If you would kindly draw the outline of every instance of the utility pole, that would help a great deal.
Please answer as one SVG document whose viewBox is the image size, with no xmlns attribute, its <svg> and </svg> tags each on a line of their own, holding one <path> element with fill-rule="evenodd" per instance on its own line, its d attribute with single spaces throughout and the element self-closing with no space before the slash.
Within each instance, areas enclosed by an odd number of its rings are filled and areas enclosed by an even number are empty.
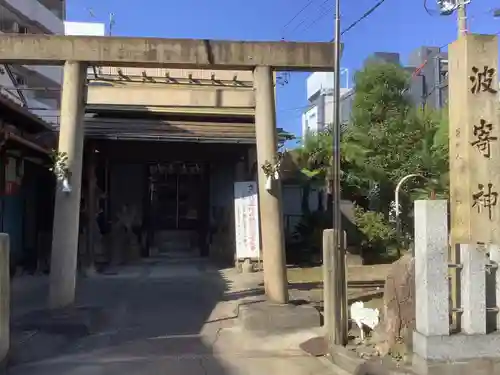
<svg viewBox="0 0 500 375">
<path fill-rule="evenodd" d="M 464 0 L 458 0 L 457 14 L 458 28 L 458 37 L 462 36 L 467 34 L 467 24 L 466 5 L 466 1 Z"/>
<path fill-rule="evenodd" d="M 467 25 L 466 6 L 471 0 L 457 0 L 458 2 L 456 6 L 458 31 L 458 39 L 459 39 L 467 34 Z M 451 303 L 453 308 L 458 308 L 460 299 L 459 278 L 457 269 L 453 269 L 450 276 L 451 288 L 450 295 Z M 451 264 L 457 263 L 460 257 L 459 253 L 460 249 L 459 244 L 451 243 L 449 256 Z M 455 313 L 452 313 L 451 318 L 451 326 L 459 331 L 461 323 L 459 316 Z"/>
<path fill-rule="evenodd" d="M 341 221 L 342 216 L 340 207 L 341 201 L 341 195 L 340 178 L 341 174 L 340 165 L 340 134 L 341 130 L 340 121 L 340 86 L 341 66 L 340 61 L 341 57 L 340 52 L 341 48 L 340 13 L 340 0 L 336 0 L 335 9 L 334 79 L 334 116 L 333 139 L 332 182 L 333 235 L 331 260 L 332 258 L 332 272 L 328 281 L 333 287 L 331 289 L 333 293 L 332 299 L 333 315 L 333 336 L 335 345 L 347 345 L 347 328 L 348 324 L 347 301 L 347 289 L 345 255 L 345 251 Z"/>
</svg>

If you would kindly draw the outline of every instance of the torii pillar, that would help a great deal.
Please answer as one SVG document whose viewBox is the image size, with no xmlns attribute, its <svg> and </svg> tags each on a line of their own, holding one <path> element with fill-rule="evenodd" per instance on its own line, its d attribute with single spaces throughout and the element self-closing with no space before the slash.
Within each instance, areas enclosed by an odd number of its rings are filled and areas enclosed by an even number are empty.
<svg viewBox="0 0 500 375">
<path fill-rule="evenodd" d="M 71 175 L 69 181 L 72 188 L 71 192 L 63 192 L 59 183 L 56 189 L 53 228 L 53 233 L 51 259 L 49 299 L 49 307 L 53 309 L 66 307 L 74 303 L 76 281 L 79 229 L 80 204 L 84 138 L 84 119 L 86 99 L 86 86 L 87 64 L 75 61 L 67 61 L 64 66 L 64 74 L 62 90 L 61 112 L 58 151 L 67 153 L 68 165 Z"/>
<path fill-rule="evenodd" d="M 257 66 L 254 70 L 254 82 L 256 103 L 255 120 L 257 151 L 258 188 L 259 198 L 260 222 L 262 245 L 265 291 L 268 298 L 275 303 L 285 304 L 289 301 L 286 267 L 285 246 L 283 224 L 281 181 L 276 179 L 270 192 L 266 188 L 266 176 L 261 166 L 268 162 L 274 165 L 277 148 L 277 137 L 275 103 L 275 91 L 272 67 L 266 66 Z"/>
</svg>

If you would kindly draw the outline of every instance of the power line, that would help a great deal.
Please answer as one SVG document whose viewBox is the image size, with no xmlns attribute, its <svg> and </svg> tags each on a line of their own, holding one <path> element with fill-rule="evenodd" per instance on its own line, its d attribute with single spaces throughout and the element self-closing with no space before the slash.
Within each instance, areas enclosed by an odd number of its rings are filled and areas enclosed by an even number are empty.
<svg viewBox="0 0 500 375">
<path fill-rule="evenodd" d="M 384 0 L 380 0 L 380 1 L 367 11 L 358 19 L 341 32 L 341 35 L 343 35 L 353 28 L 358 24 L 365 19 L 371 14 L 386 1 Z"/>
<path fill-rule="evenodd" d="M 362 21 L 370 15 L 383 4 L 386 0 L 379 0 L 376 4 L 366 11 L 364 14 L 342 31 L 340 35 L 343 35 L 352 29 Z M 324 9 L 318 17 L 317 17 L 302 30 L 302 32 L 306 31 L 314 25 L 320 20 L 329 14 L 333 10 L 334 6 L 333 5 L 325 9 Z M 285 26 L 285 27 L 289 25 L 306 9 L 311 5 L 314 0 L 310 0 Z M 303 20 L 290 32 L 292 33 L 304 24 L 305 20 Z M 325 0 L 319 5 L 319 9 L 320 8 L 332 0 Z M 288 79 L 285 79 L 286 83 L 288 83 Z M 334 39 L 331 40 L 333 43 Z"/>
<path fill-rule="evenodd" d="M 386 1 L 384 0 L 379 0 L 379 2 L 377 3 L 368 10 L 360 17 L 340 33 L 343 35 L 349 31 L 370 15 Z M 333 5 L 327 9 L 324 9 L 322 13 L 306 26 L 302 31 L 302 32 L 306 31 L 327 15 L 328 15 L 331 10 L 335 7 Z M 305 21 L 304 20 L 294 28 L 292 32 L 298 29 Z M 320 6 L 326 4 L 332 0 L 325 0 Z M 335 40 L 333 39 L 330 41 L 332 42 Z"/>
<path fill-rule="evenodd" d="M 302 29 L 302 33 L 306 31 L 316 24 L 320 20 L 326 16 L 332 11 L 334 6 L 332 4 L 331 6 L 325 9 L 323 7 L 322 11 L 318 17 L 314 18 L 311 22 L 307 24 L 305 28 Z M 303 20 L 290 32 L 290 34 L 294 32 L 302 26 L 308 19 L 307 18 Z M 324 0 L 317 8 L 321 8 L 326 4 L 332 1 L 333 0 Z"/>
<path fill-rule="evenodd" d="M 313 4 L 315 0 L 310 0 L 286 23 L 283 27 L 283 32 L 284 34 L 284 30 L 301 14 L 311 5 Z"/>
<path fill-rule="evenodd" d="M 317 0 L 310 0 L 283 26 L 282 36 L 282 40 L 285 40 L 285 35 L 286 28 L 292 24 L 298 17 Z M 286 86 L 291 78 L 290 72 L 282 72 L 277 78 L 277 83 L 282 86 Z M 290 34 L 294 32 L 303 25 L 308 18 L 306 17 L 293 28 Z M 319 5 L 320 9 L 324 4 L 332 0 L 325 0 Z"/>
<path fill-rule="evenodd" d="M 352 29 L 369 16 L 387 0 L 381 0 L 378 2 L 364 13 L 364 14 L 352 23 L 340 33 L 343 35 Z M 334 40 L 335 39 L 330 40 L 333 42 Z"/>
</svg>

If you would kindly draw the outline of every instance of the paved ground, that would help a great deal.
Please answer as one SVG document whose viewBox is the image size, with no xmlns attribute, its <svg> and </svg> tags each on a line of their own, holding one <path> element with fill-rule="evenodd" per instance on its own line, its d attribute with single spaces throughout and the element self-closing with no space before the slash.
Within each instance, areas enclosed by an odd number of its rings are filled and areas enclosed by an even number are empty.
<svg viewBox="0 0 500 375">
<path fill-rule="evenodd" d="M 313 336 L 315 332 L 301 332 L 284 336 L 253 337 L 243 332 L 238 326 L 236 317 L 238 304 L 262 298 L 261 292 L 258 286 L 261 281 L 261 274 L 240 275 L 231 270 L 217 270 L 200 260 L 177 260 L 158 258 L 138 266 L 125 267 L 113 274 L 97 276 L 80 281 L 78 291 L 78 305 L 100 311 L 93 333 L 84 335 L 33 331 L 16 333 L 16 349 L 13 354 L 13 364 L 7 372 L 12 375 L 115 375 L 154 375 L 158 374 L 185 375 L 216 375 L 332 374 L 332 370 L 324 363 L 301 352 L 297 345 Z M 41 277 L 38 283 L 38 291 L 29 301 L 20 297 L 23 288 L 21 283 L 14 288 L 14 321 L 43 301 L 46 291 L 46 284 Z M 40 352 L 38 356 L 29 356 L 25 354 L 35 350 Z M 25 343 L 20 338 L 26 334 Z"/>
</svg>

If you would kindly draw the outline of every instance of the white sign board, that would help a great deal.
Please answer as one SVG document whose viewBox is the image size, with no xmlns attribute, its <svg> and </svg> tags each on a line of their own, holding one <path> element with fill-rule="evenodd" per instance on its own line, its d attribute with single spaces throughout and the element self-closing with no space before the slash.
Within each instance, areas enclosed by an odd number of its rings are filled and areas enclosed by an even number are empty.
<svg viewBox="0 0 500 375">
<path fill-rule="evenodd" d="M 237 259 L 243 259 L 247 258 L 254 259 L 260 259 L 259 217 L 257 187 L 257 183 L 253 181 L 247 181 L 245 182 L 238 182 L 234 183 L 235 234 L 236 244 L 236 255 Z"/>
</svg>

